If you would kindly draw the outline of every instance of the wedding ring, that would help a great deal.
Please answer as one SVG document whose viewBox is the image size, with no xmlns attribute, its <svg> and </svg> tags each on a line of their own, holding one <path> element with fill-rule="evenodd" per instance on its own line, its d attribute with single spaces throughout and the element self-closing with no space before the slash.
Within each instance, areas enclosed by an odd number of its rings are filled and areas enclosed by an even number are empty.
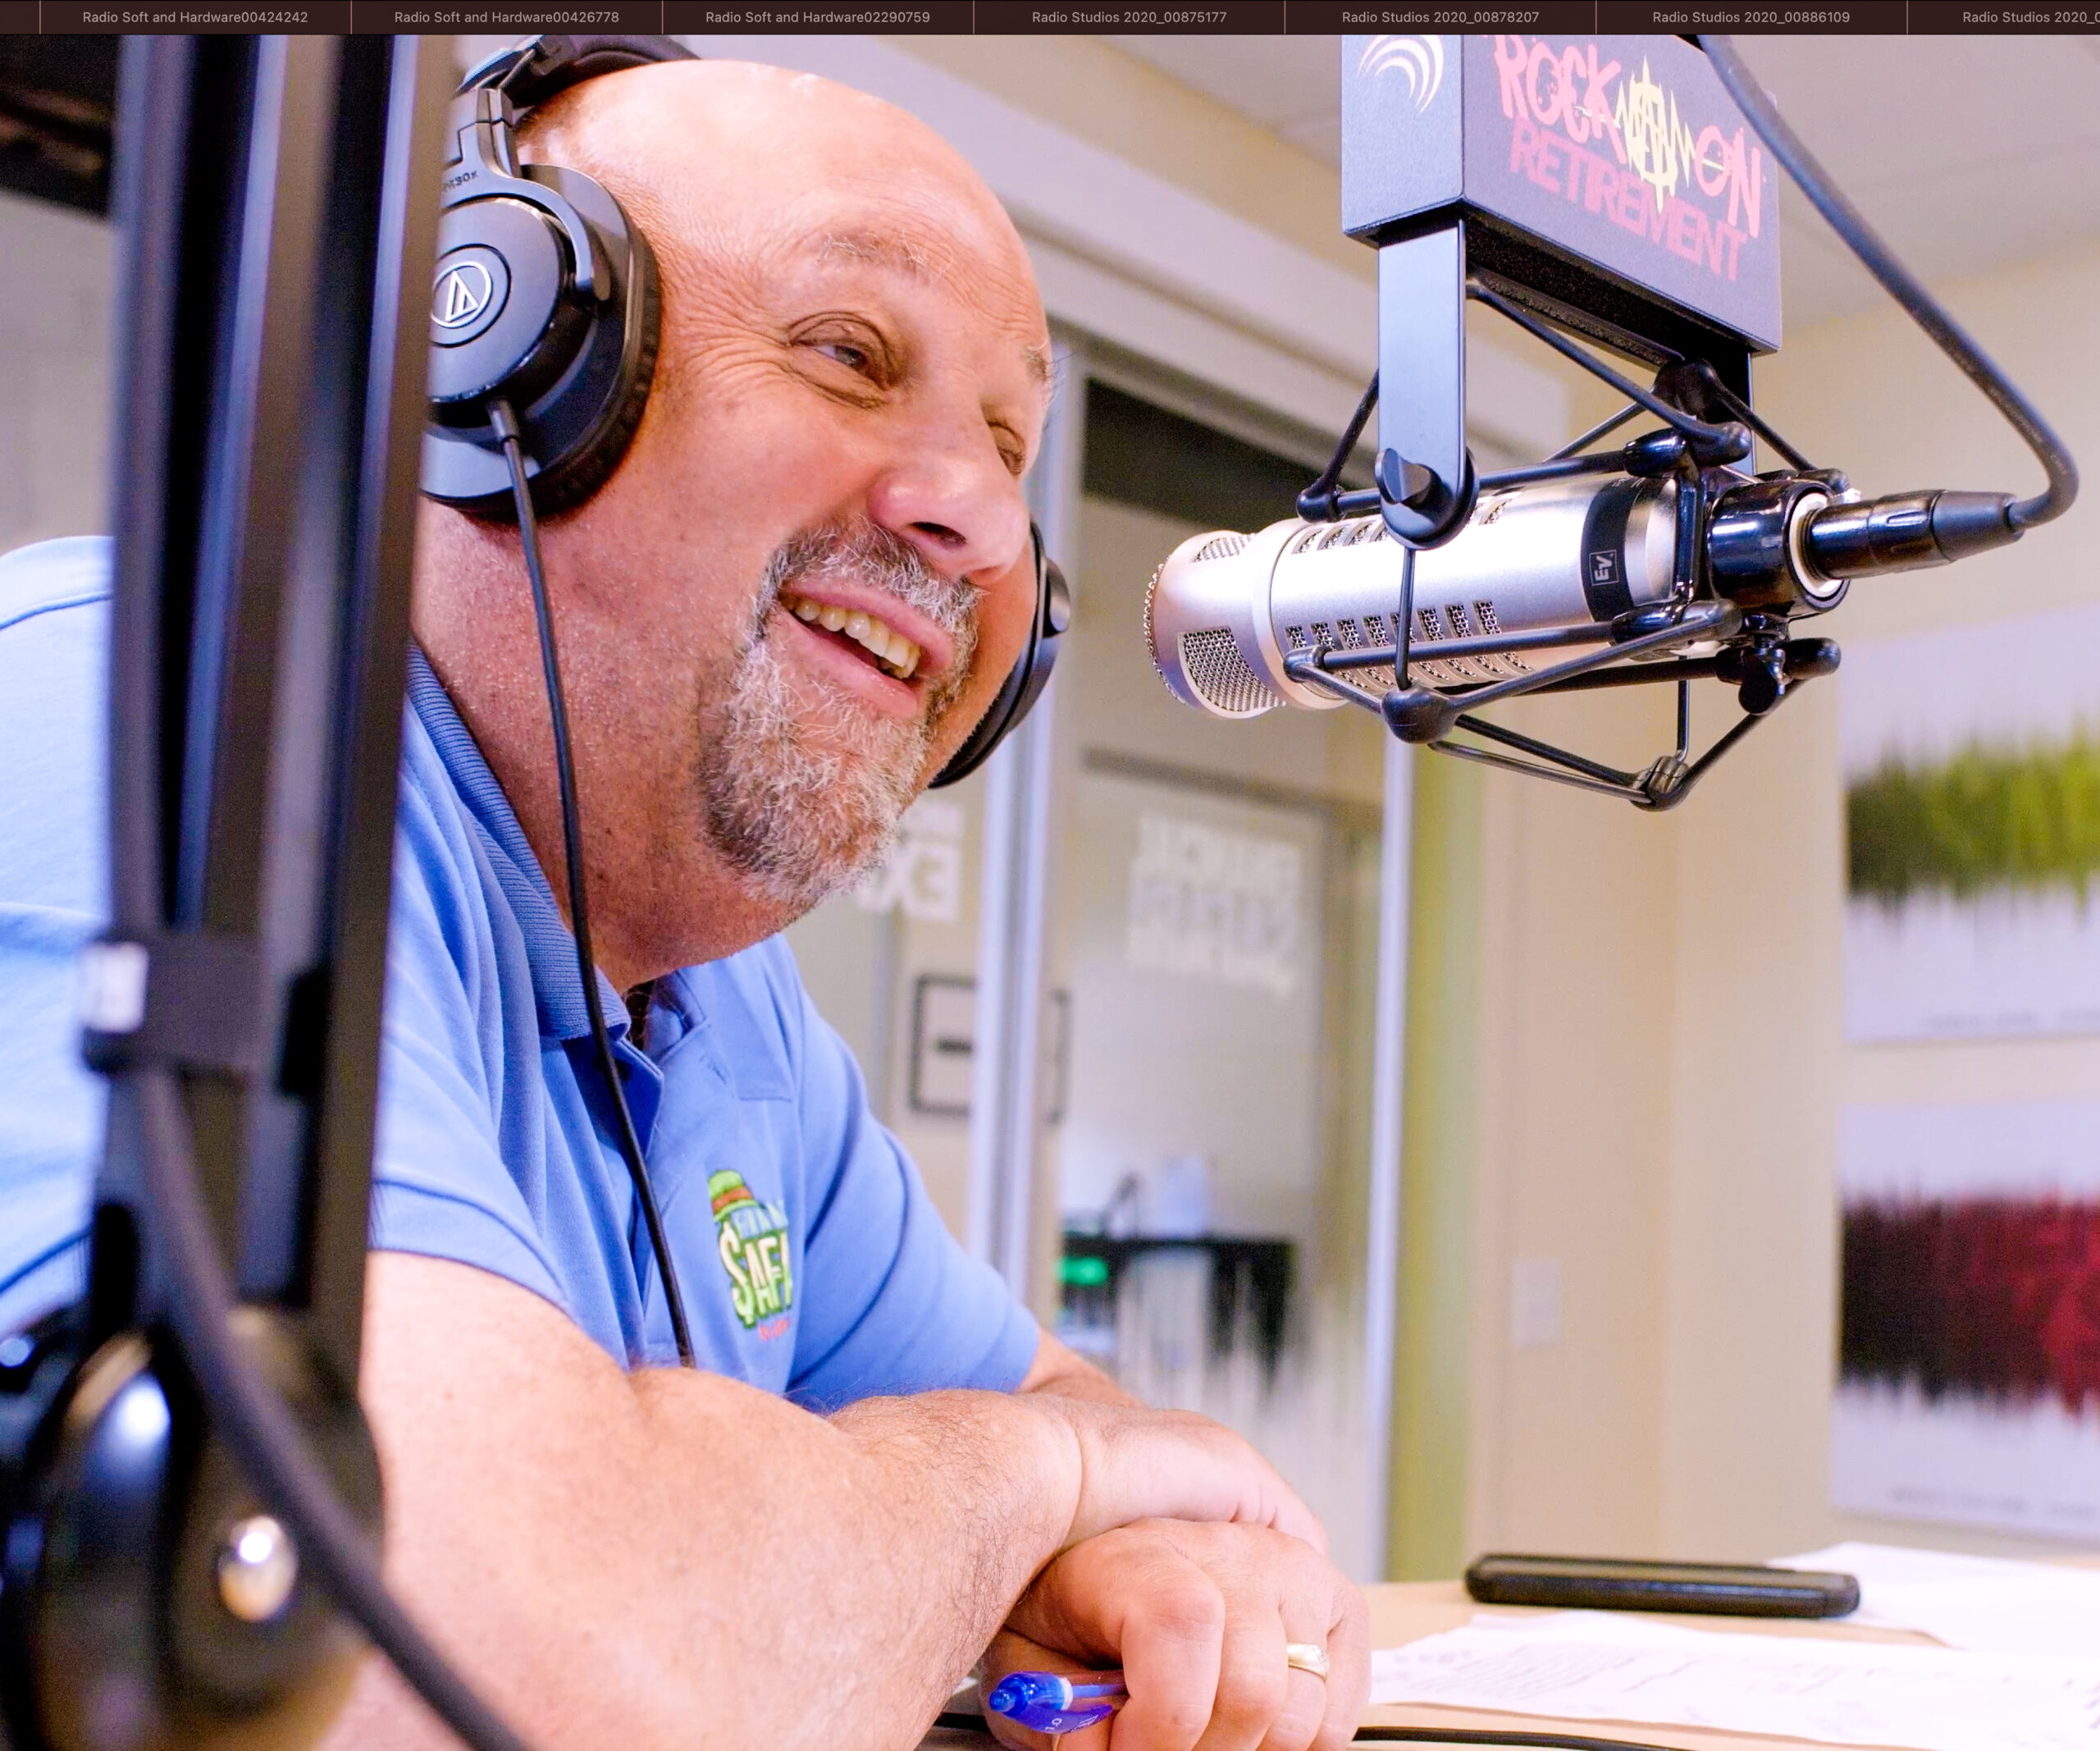
<svg viewBox="0 0 2100 1751">
<path fill-rule="evenodd" d="M 1316 1644 L 1286 1643 L 1286 1666 L 1304 1671 L 1324 1681 L 1327 1678 L 1331 1670 L 1329 1658 L 1325 1650 Z"/>
</svg>

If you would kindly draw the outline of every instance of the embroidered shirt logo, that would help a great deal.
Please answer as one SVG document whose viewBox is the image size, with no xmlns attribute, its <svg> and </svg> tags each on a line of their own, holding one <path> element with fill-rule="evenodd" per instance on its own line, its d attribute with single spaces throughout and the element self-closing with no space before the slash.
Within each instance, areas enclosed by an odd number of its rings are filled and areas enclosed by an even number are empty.
<svg viewBox="0 0 2100 1751">
<path fill-rule="evenodd" d="M 760 1201 L 734 1170 L 724 1170 L 710 1175 L 708 1184 L 711 1210 L 718 1228 L 718 1250 L 730 1285 L 732 1305 L 741 1324 L 748 1330 L 769 1315 L 782 1315 L 793 1305 L 788 1217 L 782 1203 Z"/>
</svg>

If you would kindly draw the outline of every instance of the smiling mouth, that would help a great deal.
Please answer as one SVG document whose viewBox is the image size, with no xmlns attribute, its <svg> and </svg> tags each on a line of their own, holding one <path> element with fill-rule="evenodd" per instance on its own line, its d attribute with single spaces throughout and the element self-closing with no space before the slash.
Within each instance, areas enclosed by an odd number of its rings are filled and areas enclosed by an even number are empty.
<svg viewBox="0 0 2100 1751">
<path fill-rule="evenodd" d="M 894 679 L 908 681 L 915 673 L 923 657 L 922 647 L 879 618 L 860 610 L 846 610 L 834 604 L 818 602 L 783 590 L 778 597 L 781 606 L 805 624 L 838 633 L 860 647 L 874 666 Z"/>
</svg>

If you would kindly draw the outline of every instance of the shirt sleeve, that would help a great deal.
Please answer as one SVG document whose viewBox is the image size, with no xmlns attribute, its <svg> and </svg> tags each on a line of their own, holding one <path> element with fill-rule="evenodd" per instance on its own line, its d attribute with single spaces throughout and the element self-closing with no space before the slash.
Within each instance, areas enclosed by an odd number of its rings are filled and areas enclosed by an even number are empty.
<svg viewBox="0 0 2100 1751">
<path fill-rule="evenodd" d="M 825 1410 L 859 1398 L 955 1388 L 1013 1391 L 1031 1365 L 1040 1334 L 1036 1321 L 988 1264 L 970 1257 L 946 1228 L 907 1152 L 870 1112 L 861 1072 L 844 1041 L 816 1013 L 789 963 L 801 1035 L 797 1093 L 802 1116 L 809 1227 L 801 1279 L 806 1293 L 788 1397 L 809 1408 Z"/>
<path fill-rule="evenodd" d="M 523 959 L 523 948 L 493 929 L 488 910 L 461 903 L 481 886 L 475 848 L 464 832 L 429 806 L 411 756 L 402 784 L 391 912 L 369 1241 L 371 1247 L 456 1260 L 513 1280 L 571 1313 L 524 1191 L 505 1165 L 504 1069 L 508 1056 L 537 1054 L 533 1018 L 506 1013 L 500 962 L 506 953 Z M 537 1103 L 516 1103 L 511 1122 L 537 1122 Z"/>
<path fill-rule="evenodd" d="M 45 542 L 0 558 L 0 1336 L 25 1326 L 81 1293 L 91 1193 L 105 1128 L 106 1084 L 87 1069 L 81 1055 L 76 981 L 79 952 L 106 924 L 107 912 L 105 748 L 107 542 L 90 537 Z"/>
</svg>

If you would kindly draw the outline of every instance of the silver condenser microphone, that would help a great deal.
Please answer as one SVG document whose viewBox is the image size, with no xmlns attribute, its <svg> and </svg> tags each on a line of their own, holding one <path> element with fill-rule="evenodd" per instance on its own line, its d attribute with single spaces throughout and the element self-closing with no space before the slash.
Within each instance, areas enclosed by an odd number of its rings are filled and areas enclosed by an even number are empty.
<svg viewBox="0 0 2100 1751">
<path fill-rule="evenodd" d="M 1567 645 L 1607 642 L 1614 619 L 1670 599 L 1676 573 L 1677 481 L 1621 477 L 1545 482 L 1484 492 L 1467 527 L 1445 545 L 1415 554 L 1410 627 L 1411 679 L 1436 688 L 1466 688 L 1522 675 L 1550 658 L 1537 655 L 1536 636 L 1559 629 Z M 1332 523 L 1279 522 L 1254 534 L 1208 533 L 1183 542 L 1156 571 L 1147 598 L 1146 633 L 1155 663 L 1170 689 L 1185 703 L 1223 717 L 1251 717 L 1285 704 L 1322 710 L 1344 702 L 1331 691 L 1292 678 L 1285 660 L 1322 647 L 1339 652 L 1396 644 L 1407 554 L 1376 514 Z M 1389 666 L 1358 670 L 1358 683 L 1379 692 L 1395 684 Z M 1533 656 L 1496 647 L 1505 640 L 1532 643 Z"/>
</svg>

